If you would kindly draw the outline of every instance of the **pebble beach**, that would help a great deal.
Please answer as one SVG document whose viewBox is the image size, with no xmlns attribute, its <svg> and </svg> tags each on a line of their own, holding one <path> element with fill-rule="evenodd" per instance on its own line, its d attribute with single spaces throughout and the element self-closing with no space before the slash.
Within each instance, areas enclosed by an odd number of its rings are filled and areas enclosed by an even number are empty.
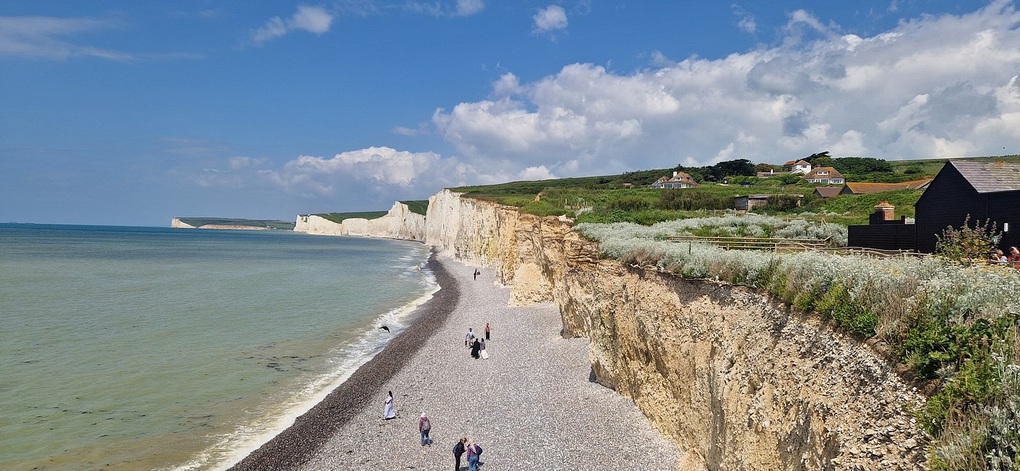
<svg viewBox="0 0 1020 471">
<path fill-rule="evenodd" d="M 290 427 L 236 464 L 232 470 L 450 470 L 454 464 L 452 448 L 462 436 L 483 447 L 480 470 L 675 470 L 683 456 L 676 446 L 659 433 L 630 400 L 589 380 L 588 340 L 583 338 L 567 339 L 560 336 L 561 322 L 557 307 L 552 304 L 510 308 L 508 289 L 497 284 L 491 273 L 482 267 L 476 280 L 473 267 L 439 253 L 428 262 L 442 288 L 418 310 L 415 323 L 399 333 L 386 348 Z M 463 341 L 469 327 L 481 337 L 487 322 L 493 334 L 486 345 L 489 359 L 473 359 Z M 417 423 L 423 412 L 430 418 L 432 446 L 421 446 Z M 397 418 L 383 420 L 383 406 L 389 390 L 394 394 Z M 466 454 L 460 464 L 464 471 L 468 466 Z"/>
</svg>

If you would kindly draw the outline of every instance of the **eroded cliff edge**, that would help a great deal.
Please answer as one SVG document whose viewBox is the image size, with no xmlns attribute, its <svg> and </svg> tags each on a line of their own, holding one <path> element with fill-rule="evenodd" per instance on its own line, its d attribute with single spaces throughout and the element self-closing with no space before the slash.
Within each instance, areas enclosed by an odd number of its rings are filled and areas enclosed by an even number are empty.
<svg viewBox="0 0 1020 471">
<path fill-rule="evenodd" d="M 765 296 L 743 287 L 682 279 L 647 268 L 626 266 L 615 260 L 600 260 L 598 246 L 571 232 L 568 220 L 520 214 L 517 209 L 460 197 L 445 190 L 431 197 L 425 225 L 426 242 L 463 260 L 490 268 L 511 291 L 512 304 L 552 301 L 559 305 L 566 336 L 588 337 L 593 371 L 597 381 L 632 399 L 662 432 L 676 441 L 689 454 L 683 469 L 924 469 L 923 437 L 908 412 L 924 398 L 895 374 L 894 369 L 867 346 L 832 331 L 815 316 L 795 312 Z"/>
</svg>

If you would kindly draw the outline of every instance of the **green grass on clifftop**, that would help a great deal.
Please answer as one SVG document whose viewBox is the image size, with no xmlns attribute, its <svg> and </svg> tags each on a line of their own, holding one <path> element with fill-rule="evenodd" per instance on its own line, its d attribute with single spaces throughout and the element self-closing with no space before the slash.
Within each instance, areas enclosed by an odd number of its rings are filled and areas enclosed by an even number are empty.
<svg viewBox="0 0 1020 471">
<path fill-rule="evenodd" d="M 756 213 L 780 214 L 807 219 L 844 224 L 865 224 L 875 205 L 884 200 L 897 207 L 897 215 L 914 216 L 914 204 L 922 193 L 914 189 L 857 196 L 851 195 L 825 199 L 814 197 L 815 186 L 799 179 L 759 179 L 755 177 L 733 177 L 730 184 L 708 183 L 692 189 L 666 190 L 651 188 L 651 183 L 662 176 L 671 174 L 671 170 L 655 170 L 622 175 L 508 183 L 497 185 L 451 188 L 467 197 L 515 207 L 526 213 L 541 216 L 569 216 L 579 223 L 586 222 L 598 223 L 631 222 L 647 225 L 670 220 L 703 216 L 734 209 L 734 197 L 752 195 L 787 195 L 785 202 L 801 201 L 799 208 L 786 203 L 771 207 L 755 208 Z"/>
<path fill-rule="evenodd" d="M 346 219 L 354 218 L 373 219 L 379 218 L 386 215 L 389 211 L 366 211 L 362 212 L 342 212 L 322 213 L 314 214 L 332 222 L 339 223 Z M 428 207 L 428 200 L 413 200 L 411 201 L 400 201 L 400 203 L 405 204 L 411 212 L 416 214 L 425 215 Z"/>
<path fill-rule="evenodd" d="M 600 223 L 631 222 L 647 225 L 670 220 L 704 216 L 733 208 L 733 197 L 751 195 L 791 195 L 778 198 L 781 202 L 771 207 L 756 208 L 755 212 L 849 225 L 866 224 L 876 204 L 886 200 L 896 207 L 896 216 L 914 217 L 914 204 L 923 192 L 918 190 L 904 190 L 864 195 L 846 195 L 825 199 L 813 196 L 816 186 L 792 175 L 770 178 L 759 178 L 752 176 L 728 176 L 717 182 L 704 182 L 697 188 L 678 190 L 662 190 L 650 188 L 651 184 L 661 177 L 672 175 L 673 169 L 653 169 L 614 175 L 511 182 L 493 185 L 456 187 L 450 189 L 467 197 L 516 207 L 525 213 L 541 216 L 569 216 L 579 223 L 586 222 Z M 946 159 L 888 161 L 888 170 L 863 174 L 851 182 L 898 182 L 934 177 L 946 163 Z M 959 159 L 959 160 L 1020 162 L 1020 154 Z M 788 204 L 792 195 L 800 195 L 801 206 L 795 208 Z M 700 169 L 684 169 L 697 174 Z"/>
</svg>

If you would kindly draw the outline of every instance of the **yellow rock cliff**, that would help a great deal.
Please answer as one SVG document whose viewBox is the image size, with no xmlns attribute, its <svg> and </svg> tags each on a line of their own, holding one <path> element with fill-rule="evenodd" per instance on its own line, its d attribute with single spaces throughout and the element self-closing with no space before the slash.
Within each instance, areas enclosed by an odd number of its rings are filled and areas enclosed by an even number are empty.
<svg viewBox="0 0 1020 471">
<path fill-rule="evenodd" d="M 796 312 L 764 295 L 743 287 L 683 279 L 645 267 L 635 267 L 599 257 L 598 246 L 579 237 L 565 218 L 543 218 L 519 213 L 515 208 L 469 199 L 445 190 L 431 197 L 424 230 L 426 243 L 466 261 L 487 267 L 511 290 L 511 304 L 553 301 L 560 307 L 564 336 L 589 338 L 593 378 L 632 400 L 658 428 L 689 454 L 682 469 L 809 470 L 924 469 L 924 438 L 908 412 L 923 402 L 923 397 L 897 375 L 892 367 L 865 344 L 832 331 L 818 316 Z"/>
</svg>

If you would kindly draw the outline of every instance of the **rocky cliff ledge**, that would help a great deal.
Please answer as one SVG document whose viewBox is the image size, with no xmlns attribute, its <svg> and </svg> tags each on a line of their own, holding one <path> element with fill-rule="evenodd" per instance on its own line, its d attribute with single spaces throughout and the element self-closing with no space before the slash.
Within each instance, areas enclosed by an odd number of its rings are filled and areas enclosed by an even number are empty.
<svg viewBox="0 0 1020 471">
<path fill-rule="evenodd" d="M 423 241 L 425 232 L 425 216 L 411 212 L 405 204 L 396 202 L 385 216 L 373 219 L 355 218 L 344 219 L 341 223 L 336 223 L 315 215 L 298 215 L 294 231 L 320 235 L 359 236 L 401 239 Z"/>
<path fill-rule="evenodd" d="M 867 346 L 834 332 L 815 315 L 797 312 L 761 294 L 742 287 L 702 281 L 685 280 L 644 267 L 625 266 L 618 261 L 600 259 L 597 245 L 579 238 L 566 220 L 521 214 L 514 208 L 468 199 L 446 190 L 431 197 L 424 231 L 426 242 L 459 258 L 494 270 L 498 279 L 510 288 L 512 304 L 554 300 L 560 307 L 565 336 L 588 337 L 594 379 L 632 399 L 663 433 L 675 440 L 689 454 L 682 469 L 817 470 L 924 469 L 923 437 L 908 411 L 922 402 L 924 398 L 895 374 L 893 368 Z"/>
</svg>

